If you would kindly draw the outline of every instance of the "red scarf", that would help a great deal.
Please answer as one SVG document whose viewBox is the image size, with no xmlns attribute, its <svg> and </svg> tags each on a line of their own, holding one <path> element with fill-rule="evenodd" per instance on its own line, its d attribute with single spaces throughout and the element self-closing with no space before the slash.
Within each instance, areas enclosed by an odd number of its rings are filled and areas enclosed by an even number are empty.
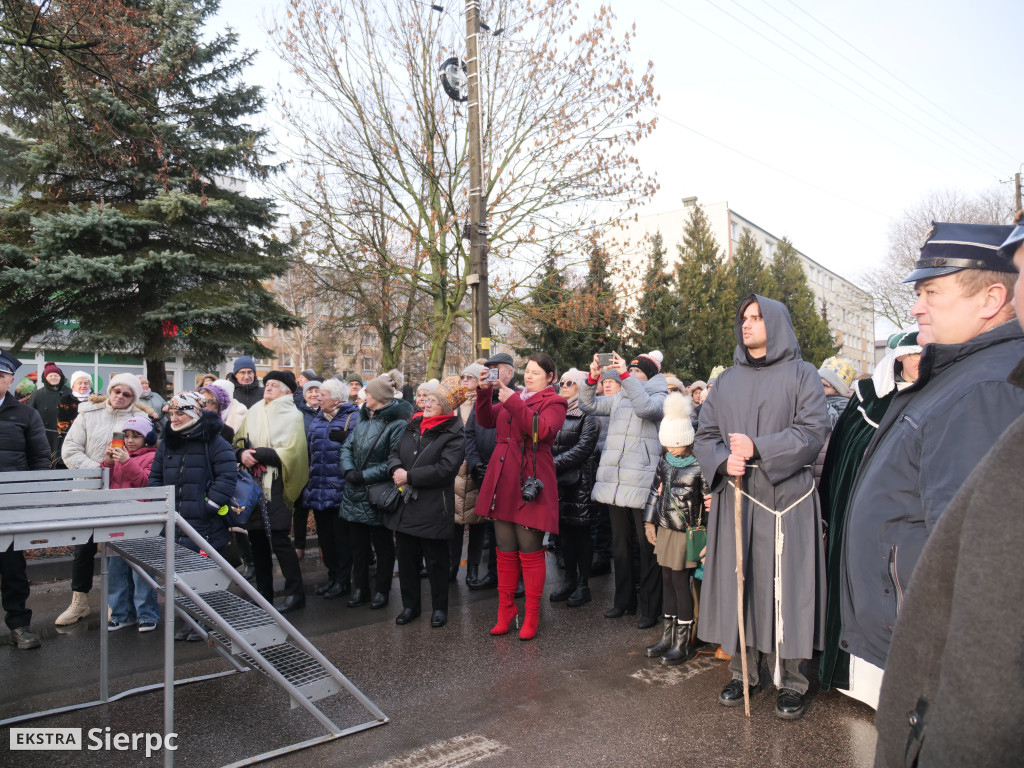
<svg viewBox="0 0 1024 768">
<path fill-rule="evenodd" d="M 423 417 L 420 427 L 421 431 L 423 435 L 427 430 L 440 425 L 444 423 L 448 420 L 454 418 L 454 414 L 441 415 L 430 417 Z"/>
</svg>

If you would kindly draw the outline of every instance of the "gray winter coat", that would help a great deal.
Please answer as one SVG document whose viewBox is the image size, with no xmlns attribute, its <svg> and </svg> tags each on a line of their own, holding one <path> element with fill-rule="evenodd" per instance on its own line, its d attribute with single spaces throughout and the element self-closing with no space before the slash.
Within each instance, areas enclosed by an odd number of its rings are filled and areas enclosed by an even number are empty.
<svg viewBox="0 0 1024 768">
<path fill-rule="evenodd" d="M 1007 377 L 1024 354 L 1024 333 L 1014 319 L 959 345 L 928 344 L 923 350 L 918 381 L 894 397 L 866 451 L 850 497 L 842 550 L 840 583 L 843 632 L 839 647 L 884 669 L 894 626 L 913 571 L 930 533 L 967 478 L 1010 423 L 1024 412 L 1024 391 L 1008 382 Z"/>
<path fill-rule="evenodd" d="M 627 376 L 622 382 L 622 390 L 613 396 L 596 398 L 596 385 L 585 384 L 580 387 L 579 406 L 583 412 L 599 416 L 611 416 L 592 497 L 597 502 L 620 507 L 642 509 L 645 505 L 662 451 L 658 436 L 667 389 L 665 377 L 660 373 L 644 383 L 634 376 Z"/>
<path fill-rule="evenodd" d="M 738 649 L 736 557 L 734 492 L 724 467 L 730 453 L 729 433 L 747 434 L 756 450 L 743 479 L 743 491 L 773 511 L 789 510 L 782 518 L 781 606 L 784 631 L 779 655 L 785 659 L 810 659 L 815 648 L 821 648 L 825 594 L 824 557 L 819 498 L 814 489 L 812 465 L 830 431 L 823 386 L 815 366 L 803 361 L 787 308 L 782 303 L 757 296 L 767 333 L 767 354 L 764 367 L 751 365 L 742 342 L 742 316 L 738 312 L 735 324 L 736 347 L 733 366 L 722 373 L 702 406 L 693 451 L 714 494 L 709 518 L 699 634 L 706 641 L 720 643 L 728 654 L 735 655 Z M 746 643 L 761 652 L 775 653 L 775 561 L 776 517 L 744 497 L 742 503 L 744 554 Z"/>
</svg>

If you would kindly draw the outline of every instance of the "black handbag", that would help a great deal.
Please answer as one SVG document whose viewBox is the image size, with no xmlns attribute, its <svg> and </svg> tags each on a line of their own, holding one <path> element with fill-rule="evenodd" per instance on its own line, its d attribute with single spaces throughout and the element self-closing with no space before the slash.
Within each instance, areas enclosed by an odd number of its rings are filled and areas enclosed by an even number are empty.
<svg viewBox="0 0 1024 768">
<path fill-rule="evenodd" d="M 366 486 L 367 497 L 370 504 L 379 511 L 387 514 L 396 512 L 402 494 L 392 480 L 383 482 L 371 484 Z"/>
</svg>

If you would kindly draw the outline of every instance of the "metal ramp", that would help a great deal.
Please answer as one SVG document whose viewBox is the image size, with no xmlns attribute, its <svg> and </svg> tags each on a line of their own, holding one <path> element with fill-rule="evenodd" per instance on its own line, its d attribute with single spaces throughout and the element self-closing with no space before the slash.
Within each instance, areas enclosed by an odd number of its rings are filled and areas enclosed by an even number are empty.
<svg viewBox="0 0 1024 768">
<path fill-rule="evenodd" d="M 178 517 L 176 523 L 179 532 L 199 546 L 203 555 L 176 542 L 174 549 L 174 611 L 237 671 L 258 670 L 288 693 L 292 709 L 303 707 L 329 731 L 329 736 L 247 759 L 248 763 L 344 736 L 389 722 L 387 716 L 360 691 L 227 561 L 209 546 L 190 524 Z M 166 592 L 165 541 L 161 536 L 108 543 L 111 550 L 122 556 L 150 585 L 162 592 Z M 316 707 L 314 702 L 344 691 L 352 695 L 372 716 L 372 720 L 342 729 Z M 232 583 L 244 596 L 228 591 Z"/>
<path fill-rule="evenodd" d="M 91 538 L 101 545 L 101 601 L 108 603 L 107 567 L 108 549 L 117 553 L 154 588 L 172 598 L 164 601 L 164 682 L 109 695 L 108 633 L 105 621 L 100 623 L 100 700 L 13 717 L 0 722 L 1 726 L 107 703 L 139 693 L 164 690 L 164 734 L 173 732 L 173 687 L 255 669 L 267 676 L 288 695 L 292 708 L 305 708 L 326 730 L 328 734 L 243 759 L 233 765 L 247 765 L 388 723 L 386 715 L 342 674 L 185 521 L 175 513 L 173 487 L 107 490 L 108 470 L 90 470 L 14 472 L 0 474 L 0 546 L 21 549 L 83 543 Z M 174 613 L 184 618 L 232 668 L 228 671 L 182 680 L 174 680 Z M 365 722 L 342 729 L 314 704 L 342 692 L 348 692 L 372 717 Z M 174 751 L 164 750 L 164 766 L 173 765 Z M 176 542 L 190 539 L 203 555 Z M 227 591 L 232 584 L 243 596 Z"/>
</svg>

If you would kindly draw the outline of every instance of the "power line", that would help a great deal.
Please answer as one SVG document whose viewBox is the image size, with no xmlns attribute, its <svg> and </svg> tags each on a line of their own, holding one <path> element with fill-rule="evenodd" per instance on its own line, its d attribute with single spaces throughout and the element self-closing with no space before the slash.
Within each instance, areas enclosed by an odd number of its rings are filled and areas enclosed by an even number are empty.
<svg viewBox="0 0 1024 768">
<path fill-rule="evenodd" d="M 869 212 L 887 219 L 893 219 L 891 215 L 874 209 L 857 200 L 845 197 L 835 192 L 768 163 L 697 130 L 681 122 L 650 107 L 643 107 L 650 113 L 695 135 L 788 178 Z"/>
<path fill-rule="evenodd" d="M 836 32 L 791 0 L 786 0 L 798 10 L 853 50 L 936 109 L 943 115 L 966 129 L 1000 153 L 1005 155 L 1005 149 L 997 145 L 966 124 L 957 117 L 944 109 L 910 84 L 868 55 L 855 45 Z M 896 91 L 890 87 L 890 90 Z"/>
<path fill-rule="evenodd" d="M 852 113 L 840 107 L 793 78 L 754 55 L 733 41 L 670 4 L 665 0 L 659 0 L 663 5 L 720 40 L 737 50 L 769 71 L 788 81 L 814 98 L 880 137 L 884 140 L 926 165 L 941 173 L 946 173 L 946 169 L 941 168 L 935 164 L 933 160 L 919 154 L 911 148 L 902 144 L 883 133 L 874 126 Z"/>
<path fill-rule="evenodd" d="M 928 122 L 920 122 L 917 117 L 909 112 L 903 107 L 882 96 L 869 86 L 859 81 L 823 57 L 808 48 L 749 9 L 739 4 L 738 0 L 730 0 L 736 5 L 775 32 L 799 47 L 883 103 L 912 120 L 918 128 L 924 128 L 953 146 L 955 152 L 962 146 L 948 138 L 933 127 L 934 123 Z M 848 61 L 867 75 L 878 84 L 890 90 L 901 100 L 905 100 L 904 96 L 838 51 L 832 51 Z M 985 163 L 993 163 L 989 170 L 997 167 L 999 163 L 994 156 L 987 158 L 973 152 L 980 149 L 971 143 L 968 146 L 975 158 Z M 809 35 L 813 34 L 776 9 L 766 0 L 762 0 L 767 6 L 781 15 L 789 22 Z M 957 131 L 961 138 L 971 141 L 968 137 Z M 916 105 L 910 105 L 922 112 Z"/>
<path fill-rule="evenodd" d="M 801 64 L 811 69 L 815 68 L 808 62 L 770 36 L 766 36 L 745 21 L 729 11 L 716 4 L 715 0 L 704 0 L 710 5 L 736 22 L 789 55 Z M 922 129 L 923 125 L 909 123 L 882 108 L 834 77 L 818 69 L 818 74 L 823 77 L 910 130 L 918 132 Z M 739 7 L 774 31 L 848 79 L 853 80 L 850 76 L 843 73 L 833 65 L 805 47 L 742 6 Z M 956 155 L 961 159 L 971 164 L 982 158 L 971 158 L 957 151 L 955 145 L 950 147 L 933 138 L 928 139 L 945 151 Z M 738 6 L 737 0 L 729 0 Z M 914 118 L 908 115 L 912 121 Z M 1000 173 L 996 170 L 995 175 Z"/>
</svg>

